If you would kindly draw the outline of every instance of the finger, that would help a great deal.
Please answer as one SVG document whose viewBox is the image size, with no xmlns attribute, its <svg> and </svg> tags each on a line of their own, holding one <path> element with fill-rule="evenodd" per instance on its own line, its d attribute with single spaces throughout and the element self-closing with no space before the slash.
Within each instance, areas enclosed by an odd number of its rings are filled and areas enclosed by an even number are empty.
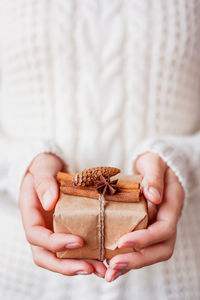
<svg viewBox="0 0 200 300">
<path fill-rule="evenodd" d="M 157 213 L 157 218 L 156 222 L 152 224 L 146 229 L 137 230 L 127 234 L 121 237 L 118 242 L 118 247 L 121 248 L 133 247 L 137 249 L 141 249 L 157 243 L 159 243 L 168 239 L 173 235 L 176 230 L 177 225 L 181 212 L 183 200 L 183 195 L 182 191 L 179 187 L 178 181 L 170 181 L 172 176 L 170 171 L 167 171 L 167 174 L 166 174 L 168 182 L 166 183 L 166 187 L 163 201 Z"/>
<path fill-rule="evenodd" d="M 32 175 L 27 173 L 25 180 L 24 178 L 23 186 L 20 197 L 20 210 L 22 215 L 22 219 L 27 239 L 30 244 L 45 248 L 49 250 L 54 252 L 66 250 L 66 248 L 77 248 L 83 246 L 83 241 L 80 237 L 70 234 L 58 233 L 54 233 L 45 227 L 45 221 L 41 212 L 41 205 L 34 190 Z"/>
<path fill-rule="evenodd" d="M 59 190 L 57 182 L 55 178 L 55 174 L 62 169 L 62 165 L 60 160 L 52 155 L 45 154 L 37 157 L 34 162 L 31 166 L 29 171 L 33 176 L 35 189 L 44 209 L 48 211 L 53 209 L 58 199 L 59 194 Z"/>
<path fill-rule="evenodd" d="M 118 247 L 121 248 L 129 248 L 142 249 L 155 244 L 168 240 L 174 233 L 176 229 L 175 225 L 169 224 L 165 221 L 157 221 L 151 225 L 146 229 L 137 230 L 126 234 L 121 237 L 118 242 Z"/>
<path fill-rule="evenodd" d="M 167 166 L 160 157 L 156 154 L 148 152 L 148 153 L 141 155 L 136 162 L 136 168 L 138 172 L 142 174 L 144 178 L 142 182 L 143 190 L 143 192 L 146 198 L 150 201 L 155 204 L 157 204 L 161 203 L 162 199 L 164 184 L 164 177 Z"/>
<path fill-rule="evenodd" d="M 53 252 L 65 251 L 65 250 L 74 248 L 78 248 L 82 247 L 84 243 L 82 239 L 80 237 L 70 234 L 58 233 L 54 233 L 51 231 L 42 226 L 36 225 L 32 225 L 34 226 L 26 227 L 25 225 L 26 237 L 27 239 L 30 244 L 33 245 L 41 247 Z"/>
<path fill-rule="evenodd" d="M 128 270 L 120 270 L 120 271 L 110 268 L 109 264 L 110 264 L 111 259 L 106 259 L 106 261 L 108 265 L 107 271 L 106 271 L 105 275 L 105 279 L 107 282 L 111 282 L 115 280 L 122 275 L 123 275 L 128 272 L 130 271 Z"/>
<path fill-rule="evenodd" d="M 40 201 L 44 209 L 48 211 L 52 210 L 57 202 L 59 195 L 59 190 L 58 185 L 55 178 L 50 176 L 51 175 L 47 174 L 45 175 L 40 173 L 39 176 L 34 178 L 35 188 Z"/>
<path fill-rule="evenodd" d="M 71 275 L 69 276 L 76 275 L 87 275 L 92 274 L 94 270 L 92 266 L 87 262 L 82 260 L 68 259 L 61 259 L 57 258 L 55 254 L 44 249 L 38 247 L 32 246 L 31 248 L 35 264 L 41 267 L 49 270 L 55 272 L 65 275 Z"/>
<path fill-rule="evenodd" d="M 106 262 L 109 267 L 110 260 L 112 259 L 106 259 Z"/>
<path fill-rule="evenodd" d="M 148 225 L 153 224 L 151 223 L 155 222 L 157 214 L 158 208 L 158 206 L 147 200 L 147 204 L 148 216 Z"/>
<path fill-rule="evenodd" d="M 115 280 L 129 271 L 130 270 L 120 270 L 120 271 L 110 268 L 108 268 L 105 275 L 105 279 L 107 282 L 111 282 Z"/>
<path fill-rule="evenodd" d="M 184 202 L 185 194 L 185 192 L 177 177 L 173 171 L 169 168 L 168 168 L 166 172 L 165 181 L 165 185 L 171 187 L 169 188 L 173 187 L 176 191 L 178 195 L 179 193 L 179 197 L 183 200 L 181 201 Z"/>
<path fill-rule="evenodd" d="M 159 209 L 158 220 L 163 220 L 170 221 L 170 219 L 174 219 L 177 223 L 181 214 L 182 206 L 183 208 L 184 198 L 185 196 L 183 187 L 182 187 L 173 171 L 169 168 L 168 168 L 166 173 L 165 180 L 165 187 L 166 185 L 165 192 L 165 202 L 163 206 L 162 204 L 162 209 Z"/>
<path fill-rule="evenodd" d="M 86 261 L 92 265 L 94 270 L 94 273 L 98 276 L 102 278 L 106 277 L 105 276 L 106 271 L 107 269 L 106 267 L 101 261 L 89 259 L 85 259 L 85 261 Z"/>
<path fill-rule="evenodd" d="M 111 259 L 109 267 L 118 271 L 129 269 L 137 269 L 156 263 L 166 260 L 167 260 L 171 257 L 173 253 L 176 236 L 176 232 L 173 237 L 169 240 L 165 242 L 158 244 L 145 248 L 138 252 L 133 252 L 131 253 L 118 255 Z"/>
</svg>

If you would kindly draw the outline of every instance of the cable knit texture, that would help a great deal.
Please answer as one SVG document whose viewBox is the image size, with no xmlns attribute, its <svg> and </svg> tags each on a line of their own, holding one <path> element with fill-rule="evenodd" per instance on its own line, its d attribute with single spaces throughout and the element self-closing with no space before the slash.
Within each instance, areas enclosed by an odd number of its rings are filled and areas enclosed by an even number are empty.
<svg viewBox="0 0 200 300">
<path fill-rule="evenodd" d="M 4 230 L 2 234 L 5 238 L 0 251 L 0 290 L 5 299 L 34 299 L 37 294 L 42 299 L 85 299 L 120 299 L 200 299 L 200 282 L 197 259 L 200 243 L 197 223 L 200 219 L 199 213 L 200 149 L 200 6 L 199 0 L 179 0 L 175 1 L 155 0 L 83 0 L 18 0 L 12 1 L 0 0 L 0 141 L 0 191 L 6 192 L 1 205 L 10 216 L 9 221 L 12 227 Z M 16 209 L 8 204 L 9 194 L 16 199 L 21 181 L 29 164 L 39 152 L 53 152 L 67 162 L 70 172 L 76 172 L 85 168 L 103 165 L 112 165 L 120 168 L 123 173 L 131 172 L 136 156 L 144 151 L 152 151 L 158 153 L 176 173 L 186 192 L 188 200 L 188 210 L 184 211 L 175 254 L 172 261 L 129 273 L 112 284 L 103 283 L 100 279 L 84 277 L 67 278 L 39 270 L 30 263 L 30 256 L 23 235 Z M 18 277 L 32 287 L 30 294 L 19 281 Z M 27 258 L 27 269 L 21 267 Z M 13 246 L 18 256 L 13 257 Z M 10 257 L 15 263 L 10 266 Z M 2 214 L 0 223 L 5 221 Z M 81 286 L 79 291 L 77 285 Z"/>
</svg>

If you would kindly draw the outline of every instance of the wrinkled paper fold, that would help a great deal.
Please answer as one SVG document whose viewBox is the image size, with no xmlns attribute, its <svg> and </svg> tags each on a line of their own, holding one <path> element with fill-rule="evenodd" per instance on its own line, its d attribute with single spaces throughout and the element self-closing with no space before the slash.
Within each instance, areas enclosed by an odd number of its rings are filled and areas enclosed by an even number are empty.
<svg viewBox="0 0 200 300">
<path fill-rule="evenodd" d="M 54 231 L 61 233 L 69 233 L 77 235 L 83 238 L 84 242 L 84 246 L 82 248 L 74 249 L 68 249 L 62 252 L 57 252 L 57 257 L 62 258 L 84 258 L 99 259 L 99 200 L 83 197 L 79 197 L 61 193 L 59 200 L 56 206 L 53 219 L 54 219 Z M 107 201 L 105 208 L 105 258 L 110 258 L 117 254 L 131 252 L 135 250 L 132 248 L 127 248 L 121 249 L 117 248 L 117 242 L 121 236 L 134 230 L 142 229 L 147 227 L 148 219 L 146 201 L 141 195 L 141 201 L 139 202 L 131 203 Z M 135 181 L 139 180 L 139 177 L 134 175 L 128 176 L 123 176 L 120 174 L 114 177 L 124 181 Z"/>
</svg>

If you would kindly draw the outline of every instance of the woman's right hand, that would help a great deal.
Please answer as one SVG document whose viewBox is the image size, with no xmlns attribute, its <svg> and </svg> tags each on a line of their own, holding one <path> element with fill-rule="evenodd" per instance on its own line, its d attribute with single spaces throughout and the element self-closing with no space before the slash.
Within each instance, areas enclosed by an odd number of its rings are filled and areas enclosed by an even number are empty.
<svg viewBox="0 0 200 300">
<path fill-rule="evenodd" d="M 32 162 L 23 180 L 21 185 L 18 205 L 19 205 L 26 237 L 31 246 L 32 253 L 35 264 L 46 269 L 65 275 L 85 275 L 93 273 L 101 277 L 105 277 L 106 268 L 104 264 L 96 260 L 58 259 L 55 253 L 58 251 L 63 251 L 67 249 L 83 247 L 84 242 L 80 237 L 72 234 L 56 233 L 53 232 L 53 211 L 59 196 L 59 188 L 55 176 L 58 171 L 62 170 L 63 164 L 59 158 L 52 154 L 43 153 L 36 156 Z"/>
</svg>

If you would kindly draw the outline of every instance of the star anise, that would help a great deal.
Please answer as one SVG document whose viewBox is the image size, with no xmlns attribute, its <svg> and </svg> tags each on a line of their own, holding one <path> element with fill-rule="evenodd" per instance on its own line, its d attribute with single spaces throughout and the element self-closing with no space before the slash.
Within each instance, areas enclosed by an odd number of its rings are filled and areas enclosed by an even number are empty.
<svg viewBox="0 0 200 300">
<path fill-rule="evenodd" d="M 99 193 L 101 193 L 105 196 L 106 193 L 112 195 L 116 193 L 119 189 L 116 185 L 118 181 L 118 179 L 116 180 L 110 181 L 109 177 L 107 180 L 102 174 L 100 177 L 100 180 L 96 181 L 96 187 Z"/>
</svg>

